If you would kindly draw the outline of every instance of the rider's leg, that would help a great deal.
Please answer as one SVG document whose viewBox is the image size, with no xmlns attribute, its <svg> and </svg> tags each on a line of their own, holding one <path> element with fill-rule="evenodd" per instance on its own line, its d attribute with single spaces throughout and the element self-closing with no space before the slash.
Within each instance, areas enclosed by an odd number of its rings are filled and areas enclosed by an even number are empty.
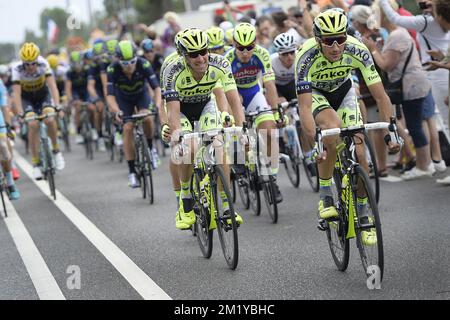
<svg viewBox="0 0 450 320">
<path fill-rule="evenodd" d="M 128 163 L 129 169 L 129 173 L 136 173 L 134 165 L 135 159 L 135 150 L 133 133 L 134 125 L 132 122 L 128 122 L 123 125 L 123 141 L 125 158 Z"/>
<path fill-rule="evenodd" d="M 96 104 L 95 121 L 95 127 L 98 133 L 99 138 L 102 138 L 103 136 L 102 126 L 103 124 L 103 117 L 105 106 L 104 102 L 102 101 L 98 101 Z"/>
</svg>

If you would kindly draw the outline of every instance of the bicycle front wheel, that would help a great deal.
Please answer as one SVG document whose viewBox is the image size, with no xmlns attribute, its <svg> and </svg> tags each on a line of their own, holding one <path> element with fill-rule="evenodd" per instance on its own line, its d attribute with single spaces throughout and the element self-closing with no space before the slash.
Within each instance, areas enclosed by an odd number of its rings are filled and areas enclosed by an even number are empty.
<svg viewBox="0 0 450 320">
<path fill-rule="evenodd" d="M 256 170 L 247 170 L 248 192 L 250 205 L 252 209 L 256 216 L 259 216 L 261 213 L 261 209 L 260 188 L 260 184 L 258 180 L 258 174 Z"/>
<path fill-rule="evenodd" d="M 366 172 L 360 167 L 355 167 L 354 183 L 358 186 L 358 190 L 354 196 L 355 207 L 357 214 L 357 220 L 355 224 L 356 241 L 364 270 L 369 278 L 373 272 L 379 272 L 379 279 L 382 280 L 384 271 L 384 256 L 381 223 L 379 215 L 377 203 Z"/>
<path fill-rule="evenodd" d="M 216 165 L 213 172 L 210 174 L 211 188 L 214 205 L 216 222 L 219 238 L 224 256 L 228 266 L 232 270 L 236 269 L 238 262 L 238 235 L 237 231 L 238 225 L 236 221 L 236 217 L 228 184 L 221 166 Z"/>
<path fill-rule="evenodd" d="M 200 184 L 204 177 L 204 171 L 195 171 L 192 177 L 191 182 L 191 193 L 193 197 L 194 205 L 194 211 L 196 215 L 196 221 L 193 227 L 194 234 L 197 238 L 199 245 L 201 251 L 203 256 L 208 259 L 211 257 L 213 248 L 213 230 L 210 226 L 211 220 L 211 215 L 210 211 L 211 205 L 207 202 L 211 198 L 207 196 L 208 199 L 202 198 Z"/>
<path fill-rule="evenodd" d="M 44 143 L 45 163 L 45 176 L 48 182 L 51 196 L 56 200 L 56 190 L 54 176 L 54 168 L 53 164 L 54 160 L 49 146 L 50 142 L 48 140 L 47 143 Z"/>
<path fill-rule="evenodd" d="M 377 164 L 376 157 L 373 146 L 367 134 L 365 133 L 364 132 L 365 136 L 366 156 L 368 164 L 369 169 L 370 181 L 374 181 L 372 183 L 372 189 L 374 192 L 376 203 L 379 203 L 380 192 L 379 173 Z"/>
<path fill-rule="evenodd" d="M 343 201 L 341 202 L 343 192 L 347 191 L 342 189 L 341 181 L 342 177 L 338 169 L 335 169 L 333 175 L 333 180 L 332 189 L 335 206 L 339 214 L 336 219 L 326 221 L 326 230 L 327 238 L 332 256 L 332 257 L 339 271 L 344 271 L 347 269 L 349 261 L 349 254 L 350 250 L 349 241 L 346 236 L 348 227 L 347 210 L 346 203 Z"/>
<path fill-rule="evenodd" d="M 294 144 L 293 146 L 285 146 L 286 154 L 287 155 L 283 156 L 283 161 L 286 172 L 290 181 L 295 188 L 298 188 L 300 184 L 300 179 L 299 160 L 298 162 L 299 157 L 299 153 L 298 146 Z"/>
</svg>

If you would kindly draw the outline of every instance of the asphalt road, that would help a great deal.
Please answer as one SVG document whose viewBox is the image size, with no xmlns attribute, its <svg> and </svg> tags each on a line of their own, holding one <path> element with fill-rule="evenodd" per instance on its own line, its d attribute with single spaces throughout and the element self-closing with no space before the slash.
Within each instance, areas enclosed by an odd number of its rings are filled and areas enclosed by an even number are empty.
<svg viewBox="0 0 450 320">
<path fill-rule="evenodd" d="M 217 235 L 215 235 L 213 256 L 208 261 L 202 257 L 196 238 L 188 231 L 180 231 L 175 228 L 175 203 L 168 171 L 168 158 L 164 158 L 162 166 L 154 172 L 155 192 L 155 204 L 150 206 L 141 196 L 140 191 L 127 188 L 127 165 L 109 161 L 107 154 L 96 153 L 93 161 L 86 160 L 81 146 L 75 146 L 72 152 L 65 154 L 66 168 L 56 176 L 56 188 L 76 209 L 78 216 L 88 220 L 70 220 L 65 212 L 73 212 L 64 205 L 57 206 L 25 173 L 23 165 L 20 169 L 22 178 L 17 182 L 23 198 L 12 204 L 26 229 L 51 276 L 65 299 L 139 299 L 152 297 L 152 292 L 160 290 L 172 299 L 258 299 L 450 299 L 450 188 L 436 185 L 435 178 L 409 182 L 382 182 L 380 208 L 383 227 L 385 254 L 385 272 L 381 290 L 368 290 L 354 240 L 352 240 L 349 269 L 345 272 L 338 271 L 334 265 L 324 233 L 316 228 L 317 195 L 311 191 L 304 175 L 299 189 L 292 188 L 282 168 L 278 181 L 285 200 L 279 207 L 280 214 L 278 224 L 272 224 L 265 208 L 259 217 L 237 206 L 245 222 L 239 229 L 239 266 L 234 272 L 228 269 L 223 257 Z M 0 218 L 0 299 L 39 299 L 43 296 L 36 286 L 36 277 L 31 275 L 36 264 L 26 262 L 27 248 L 20 250 L 5 223 L 10 218 Z M 22 144 L 18 143 L 17 150 L 29 163 L 30 157 L 25 154 Z M 78 285 L 73 286 L 72 270 L 80 270 L 76 277 Z"/>
</svg>

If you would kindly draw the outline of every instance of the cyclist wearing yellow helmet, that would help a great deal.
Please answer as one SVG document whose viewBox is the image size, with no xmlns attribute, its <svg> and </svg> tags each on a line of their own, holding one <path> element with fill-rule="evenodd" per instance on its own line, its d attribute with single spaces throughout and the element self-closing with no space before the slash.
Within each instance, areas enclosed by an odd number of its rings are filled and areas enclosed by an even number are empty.
<svg viewBox="0 0 450 320">
<path fill-rule="evenodd" d="M 208 48 L 210 53 L 216 53 L 214 54 L 224 55 L 225 51 L 225 36 L 224 32 L 221 28 L 217 27 L 210 27 L 206 32 L 208 36 Z"/>
<path fill-rule="evenodd" d="M 194 127 L 194 122 L 199 121 L 202 130 L 211 129 L 221 125 L 216 103 L 212 98 L 212 93 L 218 82 L 222 84 L 227 100 L 235 116 L 237 125 L 242 125 L 244 117 L 235 82 L 231 72 L 230 64 L 224 57 L 208 53 L 208 40 L 206 32 L 195 28 L 183 30 L 179 38 L 179 49 L 181 56 L 171 62 L 164 68 L 162 78 L 163 90 L 169 117 L 168 125 L 173 136 L 173 142 L 178 140 L 176 136 L 181 131 L 192 131 Z M 176 217 L 176 227 L 180 229 L 187 229 L 196 221 L 190 192 L 190 180 L 192 172 L 192 165 L 184 163 L 180 165 L 181 195 L 182 203 Z M 237 221 L 242 223 L 242 218 L 237 215 Z"/>
<path fill-rule="evenodd" d="M 381 120 L 389 122 L 392 111 L 392 105 L 384 90 L 381 80 L 375 68 L 372 57 L 366 46 L 355 38 L 347 35 L 347 17 L 341 11 L 330 9 L 319 14 L 314 21 L 314 31 L 315 37 L 306 41 L 296 56 L 295 68 L 296 76 L 296 88 L 300 108 L 299 112 L 302 126 L 310 140 L 314 140 L 316 125 L 323 129 L 352 126 L 362 124 L 362 119 L 358 104 L 357 96 L 353 87 L 351 73 L 355 68 L 360 70 L 371 94 L 377 102 Z M 336 159 L 337 136 L 323 138 L 326 151 L 317 158 L 319 173 L 320 188 L 319 215 L 322 220 L 338 216 L 333 200 L 331 189 L 332 176 Z M 356 145 L 357 157 L 364 168 L 368 171 L 363 143 Z M 391 141 L 387 144 L 391 151 L 398 151 L 400 145 Z M 367 203 L 367 197 L 358 199 L 358 205 L 362 207 Z"/>
<path fill-rule="evenodd" d="M 60 62 L 60 58 L 55 54 L 50 54 L 46 58 L 53 72 L 57 86 L 60 96 L 62 98 L 65 94 L 65 76 L 68 70 L 68 68 L 61 63 Z"/>
<path fill-rule="evenodd" d="M 240 23 L 235 27 L 233 36 L 234 42 L 234 48 L 228 51 L 226 56 L 231 63 L 232 70 L 238 89 L 240 95 L 242 96 L 245 112 L 249 113 L 258 111 L 262 113 L 257 118 L 255 123 L 258 130 L 267 130 L 268 134 L 266 144 L 268 147 L 268 156 L 270 157 L 272 174 L 275 179 L 277 175 L 279 166 L 279 160 L 278 143 L 271 143 L 271 141 L 276 141 L 277 127 L 272 110 L 277 108 L 278 98 L 275 82 L 275 76 L 273 71 L 269 52 L 264 48 L 256 44 L 256 30 L 254 26 L 249 23 Z M 261 73 L 264 86 L 268 92 L 265 97 L 259 84 L 259 76 Z M 275 182 L 277 203 L 282 201 L 282 195 L 276 183 Z M 280 119 L 280 126 L 284 125 L 284 119 Z M 279 112 L 274 112 L 277 117 Z"/>
<path fill-rule="evenodd" d="M 55 108 L 60 111 L 60 97 L 52 71 L 48 63 L 40 54 L 40 50 L 36 44 L 32 43 L 25 43 L 20 50 L 20 61 L 14 64 L 12 68 L 13 96 L 13 100 L 16 110 L 19 115 L 30 114 L 37 114 L 53 112 Z M 39 124 L 36 120 L 28 123 L 29 128 L 28 137 L 31 149 L 34 178 L 38 180 L 42 179 L 42 173 L 39 167 L 40 162 L 39 153 Z M 64 168 L 65 164 L 57 139 L 57 125 L 54 118 L 49 118 L 45 120 L 48 129 L 48 133 L 53 145 L 53 149 L 55 154 L 56 168 L 61 171 Z"/>
</svg>

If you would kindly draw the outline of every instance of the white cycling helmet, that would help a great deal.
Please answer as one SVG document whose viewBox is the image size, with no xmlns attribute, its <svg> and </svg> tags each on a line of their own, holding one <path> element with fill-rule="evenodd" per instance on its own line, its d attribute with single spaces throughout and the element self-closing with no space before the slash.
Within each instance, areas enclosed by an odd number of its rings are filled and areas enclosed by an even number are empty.
<svg viewBox="0 0 450 320">
<path fill-rule="evenodd" d="M 293 36 L 293 35 L 286 33 L 281 33 L 275 38 L 273 43 L 275 48 L 276 52 L 280 53 L 292 51 L 296 50 L 297 46 L 297 44 Z"/>
</svg>

